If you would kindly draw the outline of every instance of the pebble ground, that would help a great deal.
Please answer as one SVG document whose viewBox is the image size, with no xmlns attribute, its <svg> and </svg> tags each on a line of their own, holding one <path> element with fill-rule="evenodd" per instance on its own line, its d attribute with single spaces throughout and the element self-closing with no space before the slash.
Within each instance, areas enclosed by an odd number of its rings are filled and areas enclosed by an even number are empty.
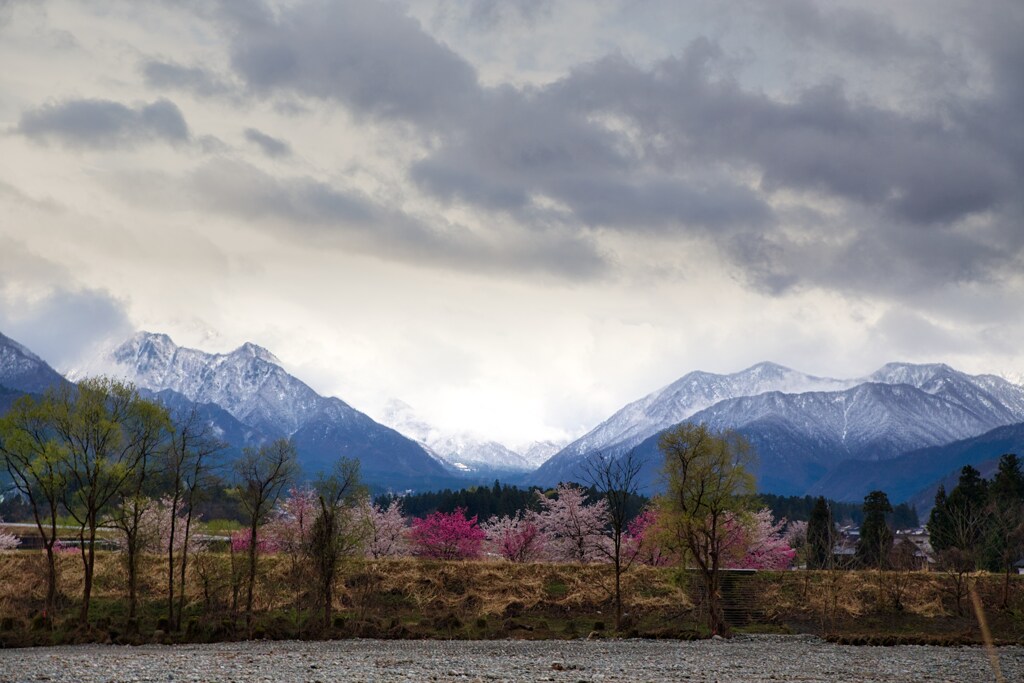
<svg viewBox="0 0 1024 683">
<path fill-rule="evenodd" d="M 101 683 L 155 682 L 166 683 L 266 681 L 276 683 L 300 682 L 409 681 L 562 681 L 574 683 L 594 681 L 690 681 L 728 683 L 776 682 L 915 683 L 937 682 L 968 683 L 997 680 L 984 649 L 911 646 L 877 647 L 833 645 L 808 636 L 741 636 L 733 639 L 690 642 L 628 640 L 586 641 L 398 641 L 352 640 L 324 642 L 248 642 L 196 645 L 128 647 L 96 645 L 0 650 L 0 683 L 52 682 Z M 1024 682 L 1024 647 L 1007 647 L 997 650 L 1003 681 Z"/>
</svg>

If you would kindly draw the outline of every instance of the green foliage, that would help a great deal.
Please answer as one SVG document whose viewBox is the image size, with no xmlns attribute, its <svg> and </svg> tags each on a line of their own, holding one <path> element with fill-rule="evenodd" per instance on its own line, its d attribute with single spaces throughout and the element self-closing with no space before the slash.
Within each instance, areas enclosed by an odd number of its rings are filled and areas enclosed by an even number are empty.
<svg viewBox="0 0 1024 683">
<path fill-rule="evenodd" d="M 831 565 L 834 540 L 834 526 L 830 509 L 828 504 L 824 497 L 819 497 L 811 513 L 807 529 L 807 569 L 825 569 Z"/>
<path fill-rule="evenodd" d="M 875 567 L 883 568 L 891 551 L 893 542 L 893 533 L 886 520 L 886 515 L 894 511 L 885 492 L 881 491 L 872 491 L 865 498 L 863 508 L 864 521 L 861 527 L 861 532 L 856 551 L 856 559 L 861 566 L 870 568 Z"/>
<path fill-rule="evenodd" d="M 749 469 L 755 459 L 751 447 L 739 434 L 729 431 L 714 433 L 705 425 L 683 424 L 662 434 L 658 445 L 664 457 L 664 470 L 667 481 L 667 492 L 658 500 L 659 520 L 664 530 L 664 541 L 686 561 L 694 564 L 700 571 L 706 586 L 708 599 L 708 626 L 713 634 L 726 634 L 728 630 L 720 600 L 720 571 L 729 518 L 748 509 L 756 482 Z"/>
<path fill-rule="evenodd" d="M 454 491 L 448 488 L 442 491 L 413 494 L 400 497 L 405 514 L 414 517 L 423 517 L 434 512 L 450 513 L 459 508 L 464 509 L 469 516 L 476 516 L 483 521 L 493 516 L 514 516 L 517 512 L 528 509 L 538 511 L 536 491 L 544 491 L 538 487 L 531 487 L 524 489 L 495 481 L 493 486 L 476 486 Z M 376 497 L 375 502 L 384 509 L 397 497 L 389 494 Z"/>
</svg>

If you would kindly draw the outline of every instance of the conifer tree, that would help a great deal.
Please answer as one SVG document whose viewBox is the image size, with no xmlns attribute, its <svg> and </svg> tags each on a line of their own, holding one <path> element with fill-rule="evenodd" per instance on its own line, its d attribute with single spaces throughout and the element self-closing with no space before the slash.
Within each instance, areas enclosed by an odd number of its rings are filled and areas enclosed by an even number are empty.
<svg viewBox="0 0 1024 683">
<path fill-rule="evenodd" d="M 823 496 L 819 496 L 816 501 L 809 520 L 807 530 L 807 542 L 808 552 L 807 563 L 808 569 L 825 569 L 831 565 L 834 536 L 833 522 L 827 501 Z"/>
<path fill-rule="evenodd" d="M 886 517 L 893 509 L 886 493 L 882 491 L 872 491 L 865 498 L 863 508 L 864 520 L 861 526 L 861 532 L 856 551 L 856 558 L 863 567 L 883 567 L 887 560 L 893 544 L 893 534 L 888 525 Z"/>
</svg>

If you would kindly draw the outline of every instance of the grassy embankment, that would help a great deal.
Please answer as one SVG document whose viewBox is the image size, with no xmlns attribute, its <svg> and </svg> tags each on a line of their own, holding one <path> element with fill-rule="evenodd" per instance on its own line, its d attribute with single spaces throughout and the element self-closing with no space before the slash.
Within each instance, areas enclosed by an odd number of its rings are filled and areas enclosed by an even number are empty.
<svg viewBox="0 0 1024 683">
<path fill-rule="evenodd" d="M 667 638 L 697 638 L 706 635 L 693 573 L 637 566 L 625 576 L 626 621 L 620 634 L 614 633 L 610 567 L 486 562 L 434 562 L 411 559 L 349 562 L 344 568 L 332 623 L 324 628 L 311 602 L 311 582 L 303 567 L 284 556 L 264 557 L 256 593 L 258 613 L 253 638 L 509 638 L 548 639 L 609 636 Z M 0 647 L 75 642 L 202 642 L 245 638 L 241 557 L 233 570 L 230 555 L 209 553 L 194 562 L 181 632 L 171 632 L 165 620 L 165 573 L 159 557 L 145 557 L 142 575 L 142 599 L 137 620 L 127 620 L 123 555 L 112 551 L 99 553 L 91 623 L 85 628 L 75 622 L 82 581 L 81 562 L 75 553 L 60 556 L 62 609 L 50 631 L 38 615 L 44 592 L 42 552 L 0 552 Z M 891 579 L 876 572 L 764 572 L 734 577 L 726 584 L 726 612 L 738 632 L 815 633 L 844 642 L 886 643 L 909 642 L 948 644 L 981 642 L 981 634 L 966 596 L 958 613 L 948 577 L 938 573 L 906 574 L 901 610 L 893 606 Z M 996 642 L 1024 642 L 1024 577 L 1012 577 L 1010 607 L 1001 610 L 1002 576 L 980 575 L 976 581 Z"/>
</svg>

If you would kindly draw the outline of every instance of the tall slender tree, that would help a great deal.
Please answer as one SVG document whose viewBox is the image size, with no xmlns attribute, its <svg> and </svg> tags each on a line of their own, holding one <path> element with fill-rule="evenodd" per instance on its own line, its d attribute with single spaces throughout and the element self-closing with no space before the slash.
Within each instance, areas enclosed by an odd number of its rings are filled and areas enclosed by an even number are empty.
<svg viewBox="0 0 1024 683">
<path fill-rule="evenodd" d="M 1019 459 L 1016 454 L 1003 454 L 1000 459 L 997 471 L 989 488 L 989 499 L 988 512 L 989 526 L 985 543 L 985 562 L 989 570 L 1003 572 L 1004 578 L 1001 605 L 1004 609 L 1009 607 L 1011 579 L 1015 564 L 1024 554 L 1024 473 Z"/>
<path fill-rule="evenodd" d="M 833 548 L 835 540 L 834 526 L 829 506 L 824 496 L 819 496 L 816 500 L 809 519 L 807 529 L 807 569 L 826 569 L 831 567 L 833 558 Z"/>
<path fill-rule="evenodd" d="M 317 579 L 318 593 L 325 628 L 330 627 L 333 602 L 333 588 L 339 565 L 344 557 L 355 555 L 370 534 L 358 509 L 366 496 L 366 489 L 360 484 L 359 461 L 355 459 L 340 458 L 329 475 L 320 477 L 315 486 L 319 508 L 313 522 L 306 552 L 311 559 Z"/>
<path fill-rule="evenodd" d="M 173 415 L 173 433 L 163 453 L 163 478 L 169 491 L 170 509 L 169 541 L 167 545 L 167 619 L 175 630 L 180 630 L 185 598 L 186 579 L 192 528 L 196 499 L 213 458 L 228 446 L 215 436 L 209 423 L 201 417 L 197 407 L 193 406 L 187 410 Z M 175 570 L 178 574 L 177 609 L 175 609 Z M 179 534 L 183 535 L 183 542 L 177 543 Z M 176 551 L 179 555 L 176 563 Z"/>
<path fill-rule="evenodd" d="M 53 400 L 52 392 L 41 400 L 28 396 L 20 397 L 0 420 L 0 453 L 3 464 L 17 490 L 28 502 L 46 554 L 46 594 L 43 613 L 47 626 L 52 625 L 57 610 L 57 567 L 55 549 L 58 538 L 58 522 L 61 506 L 67 491 L 69 476 L 69 460 L 67 451 L 56 438 L 50 417 L 50 406 Z"/>
<path fill-rule="evenodd" d="M 246 627 L 250 637 L 252 632 L 254 587 L 256 583 L 260 526 L 266 522 L 268 516 L 282 493 L 297 473 L 297 455 L 293 445 L 286 440 L 280 439 L 257 449 L 247 447 L 235 463 L 236 491 L 240 502 L 247 515 L 249 524 L 248 569 L 246 589 Z"/>
<path fill-rule="evenodd" d="M 623 456 L 616 458 L 599 453 L 584 464 L 585 477 L 588 484 L 599 492 L 606 504 L 608 525 L 608 542 L 599 546 L 599 551 L 611 561 L 614 572 L 615 628 L 617 632 L 621 630 L 623 609 L 622 590 L 622 575 L 631 567 L 637 553 L 624 554 L 624 542 L 631 517 L 632 503 L 636 499 L 639 486 L 639 477 L 643 462 L 636 454 L 636 450 L 630 450 Z"/>
<path fill-rule="evenodd" d="M 860 531 L 860 536 L 856 550 L 856 559 L 861 566 L 873 568 L 884 568 L 886 564 L 891 551 L 894 537 L 886 519 L 886 515 L 892 512 L 893 508 L 885 492 L 876 490 L 869 493 L 864 499 L 863 510 L 864 519 Z"/>
<path fill-rule="evenodd" d="M 664 456 L 667 491 L 660 499 L 659 511 L 668 542 L 672 544 L 683 559 L 696 565 L 707 589 L 708 625 L 712 634 L 727 636 L 730 630 L 722 611 L 720 586 L 723 555 L 729 530 L 727 520 L 748 507 L 746 498 L 754 493 L 754 479 L 748 468 L 753 464 L 753 453 L 747 441 L 733 431 L 715 433 L 705 425 L 683 424 L 662 434 L 659 440 L 659 447 Z"/>
</svg>

